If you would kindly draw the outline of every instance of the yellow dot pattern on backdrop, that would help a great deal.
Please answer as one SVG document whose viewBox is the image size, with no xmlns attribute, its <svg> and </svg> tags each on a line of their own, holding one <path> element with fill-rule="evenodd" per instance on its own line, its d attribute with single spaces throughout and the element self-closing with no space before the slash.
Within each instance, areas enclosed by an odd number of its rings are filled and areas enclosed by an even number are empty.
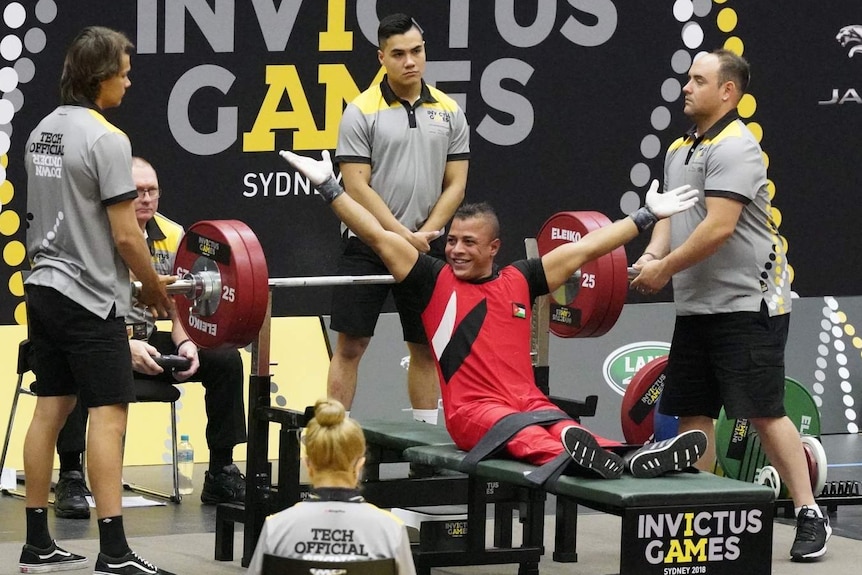
<svg viewBox="0 0 862 575">
<path fill-rule="evenodd" d="M 723 47 L 728 50 L 738 55 L 743 55 L 744 51 L 744 43 L 738 36 L 733 36 L 728 38 L 725 42 Z"/>
<path fill-rule="evenodd" d="M 0 234 L 7 236 L 11 236 L 17 232 L 20 226 L 20 219 L 17 213 L 13 211 L 4 211 L 0 213 Z"/>
<path fill-rule="evenodd" d="M 4 208 L 12 202 L 15 192 L 13 184 L 7 180 L 3 180 L 0 184 L 0 221 L 0 235 L 10 238 L 20 230 L 21 220 L 19 213 Z M 3 263 L 10 268 L 19 267 L 26 258 L 26 248 L 19 240 L 10 240 L 3 248 Z M 17 299 L 23 297 L 23 284 L 20 289 L 16 287 L 21 282 L 19 273 L 14 273 L 9 281 L 9 289 L 12 296 Z M 23 302 L 16 307 L 14 315 L 17 323 L 21 324 L 27 321 L 18 310 L 24 308 Z M 6 167 L 8 163 L 8 155 L 4 154 L 0 159 L 0 164 Z M 18 277 L 17 283 L 15 277 Z"/>
<path fill-rule="evenodd" d="M 23 301 L 16 306 L 14 313 L 14 318 L 16 323 L 20 325 L 25 325 L 27 322 L 26 307 Z"/>
<path fill-rule="evenodd" d="M 761 125 L 757 122 L 749 122 L 747 125 L 748 128 L 752 133 L 757 141 L 761 143 L 763 136 L 763 130 Z"/>
<path fill-rule="evenodd" d="M 737 106 L 737 108 L 739 115 L 744 118 L 750 118 L 754 115 L 757 105 L 756 100 L 750 93 L 745 93 Z"/>
<path fill-rule="evenodd" d="M 5 247 L 3 251 L 3 259 L 6 264 L 11 267 L 17 267 L 24 261 L 26 253 L 24 245 L 19 241 L 10 241 Z"/>
<path fill-rule="evenodd" d="M 10 277 L 9 282 L 9 289 L 12 294 L 19 297 L 23 297 L 24 294 L 23 277 L 21 272 L 16 272 Z"/>
<path fill-rule="evenodd" d="M 734 30 L 738 22 L 737 12 L 731 8 L 724 8 L 719 13 L 717 17 L 717 24 L 719 29 L 723 32 L 730 32 Z"/>
<path fill-rule="evenodd" d="M 742 56 L 744 52 L 744 41 L 737 35 L 729 35 L 736 30 L 739 23 L 737 11 L 729 6 L 720 9 L 716 17 L 716 26 L 720 31 L 729 34 L 723 44 L 724 48 L 738 55 Z M 794 275 L 793 267 L 787 264 L 786 256 L 788 249 L 787 240 L 777 232 L 782 222 L 782 213 L 776 206 L 771 206 L 769 214 L 769 222 L 774 228 L 774 235 L 773 240 L 780 250 L 776 264 L 783 264 L 792 283 Z M 754 115 L 757 109 L 757 101 L 753 94 L 747 93 L 742 96 L 737 106 L 737 111 L 740 117 L 749 121 Z M 752 120 L 745 123 L 758 143 L 762 143 L 764 136 L 763 126 L 758 122 Z M 775 184 L 772 180 L 767 180 L 767 191 L 770 203 L 774 199 L 776 191 Z M 789 286 L 782 286 L 781 299 L 778 303 L 780 309 L 784 308 L 784 298 L 790 299 Z M 781 285 L 782 281 L 779 270 L 782 266 L 778 265 L 773 276 L 775 282 Z M 762 158 L 767 170 L 769 166 L 769 155 L 763 150 Z M 713 0 L 716 5 L 726 4 L 726 0 Z"/>
<path fill-rule="evenodd" d="M 14 189 L 12 183 L 5 179 L 0 185 L 0 204 L 5 206 L 10 203 L 14 195 Z"/>
</svg>

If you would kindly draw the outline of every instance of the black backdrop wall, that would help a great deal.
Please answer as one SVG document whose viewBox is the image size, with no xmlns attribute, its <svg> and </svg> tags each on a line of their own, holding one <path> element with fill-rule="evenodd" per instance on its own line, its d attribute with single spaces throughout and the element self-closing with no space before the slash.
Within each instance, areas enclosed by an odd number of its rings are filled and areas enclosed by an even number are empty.
<svg viewBox="0 0 862 575">
<path fill-rule="evenodd" d="M 470 201 L 489 200 L 499 209 L 504 228 L 502 262 L 523 256 L 523 237 L 534 235 L 548 216 L 563 210 L 599 210 L 614 219 L 637 207 L 651 178 L 661 178 L 664 148 L 687 128 L 680 92 L 690 60 L 697 52 L 723 46 L 741 50 L 754 66 L 751 93 L 741 110 L 761 138 L 795 275 L 794 290 L 802 296 L 860 294 L 862 269 L 850 262 L 859 250 L 857 195 L 862 179 L 858 156 L 862 109 L 862 47 L 862 11 L 857 0 L 834 0 L 826 4 L 793 0 L 780 3 L 694 0 L 480 0 L 279 0 L 84 0 L 73 2 L 32 0 L 6 3 L 0 28 L 0 105 L 1 203 L 0 325 L 22 321 L 20 270 L 27 266 L 23 246 L 26 223 L 26 185 L 22 163 L 24 142 L 35 124 L 57 104 L 57 83 L 67 42 L 82 26 L 99 24 L 126 31 L 139 50 L 132 60 L 132 85 L 122 105 L 105 115 L 130 136 L 134 153 L 153 161 L 165 190 L 160 210 L 187 226 L 200 219 L 241 219 L 257 232 L 267 257 L 271 276 L 322 275 L 333 273 L 338 246 L 338 222 L 275 152 L 285 148 L 312 154 L 334 148 L 343 104 L 379 78 L 375 35 L 378 17 L 397 10 L 412 13 L 425 30 L 428 56 L 427 79 L 460 101 L 470 120 L 472 153 L 467 196 Z M 304 288 L 275 296 L 275 315 L 328 313 L 329 292 Z M 644 244 L 627 248 L 632 262 Z"/>
</svg>

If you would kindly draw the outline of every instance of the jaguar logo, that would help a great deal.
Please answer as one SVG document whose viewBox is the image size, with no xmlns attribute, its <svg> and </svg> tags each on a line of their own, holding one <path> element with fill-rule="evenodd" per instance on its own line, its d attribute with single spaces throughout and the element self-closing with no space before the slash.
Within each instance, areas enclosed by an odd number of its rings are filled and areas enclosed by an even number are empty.
<svg viewBox="0 0 862 575">
<path fill-rule="evenodd" d="M 841 28 L 835 39 L 845 48 L 849 47 L 848 57 L 852 57 L 858 53 L 862 53 L 862 25 L 849 25 Z"/>
</svg>

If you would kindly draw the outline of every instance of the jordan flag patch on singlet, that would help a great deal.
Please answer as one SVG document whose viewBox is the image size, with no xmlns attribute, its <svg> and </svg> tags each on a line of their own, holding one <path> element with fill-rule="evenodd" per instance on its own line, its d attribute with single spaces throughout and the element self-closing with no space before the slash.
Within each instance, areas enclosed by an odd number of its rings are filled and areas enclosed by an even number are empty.
<svg viewBox="0 0 862 575">
<path fill-rule="evenodd" d="M 520 318 L 526 318 L 526 305 L 514 302 L 512 304 L 512 313 L 513 317 Z"/>
</svg>

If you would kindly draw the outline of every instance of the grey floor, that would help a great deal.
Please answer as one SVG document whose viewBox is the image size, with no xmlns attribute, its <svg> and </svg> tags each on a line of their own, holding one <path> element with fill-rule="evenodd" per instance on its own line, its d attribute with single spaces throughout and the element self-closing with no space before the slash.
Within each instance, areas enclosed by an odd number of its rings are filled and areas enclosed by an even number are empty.
<svg viewBox="0 0 862 575">
<path fill-rule="evenodd" d="M 235 547 L 238 556 L 232 563 L 213 560 L 215 507 L 200 504 L 199 493 L 194 493 L 180 504 L 124 509 L 126 533 L 133 547 L 145 557 L 178 574 L 232 574 L 245 572 L 239 562 L 242 546 L 241 525 L 237 530 Z M 792 521 L 776 519 L 772 571 L 777 574 L 826 573 L 837 575 L 858 573 L 862 554 L 862 505 L 844 505 L 831 518 L 834 531 L 827 558 L 816 564 L 794 564 L 789 561 L 788 552 L 795 532 Z M 540 566 L 541 575 L 574 574 L 613 574 L 619 571 L 620 519 L 613 516 L 583 510 L 579 525 L 579 563 L 556 563 L 551 560 L 549 547 Z M 24 535 L 24 501 L 4 494 L 0 499 L 0 575 L 17 573 L 17 563 Z M 830 463 L 829 480 L 862 480 L 862 436 L 824 436 L 823 441 Z M 49 523 L 53 536 L 68 549 L 94 558 L 98 550 L 98 531 L 94 520 L 56 519 L 51 512 Z M 123 472 L 126 480 L 160 488 L 169 486 L 169 468 L 165 466 L 128 467 Z M 518 566 L 489 566 L 434 569 L 433 574 L 516 574 Z M 547 516 L 545 543 L 550 547 L 553 543 L 554 515 Z M 205 466 L 199 464 L 195 470 L 198 489 L 202 482 Z"/>
</svg>

